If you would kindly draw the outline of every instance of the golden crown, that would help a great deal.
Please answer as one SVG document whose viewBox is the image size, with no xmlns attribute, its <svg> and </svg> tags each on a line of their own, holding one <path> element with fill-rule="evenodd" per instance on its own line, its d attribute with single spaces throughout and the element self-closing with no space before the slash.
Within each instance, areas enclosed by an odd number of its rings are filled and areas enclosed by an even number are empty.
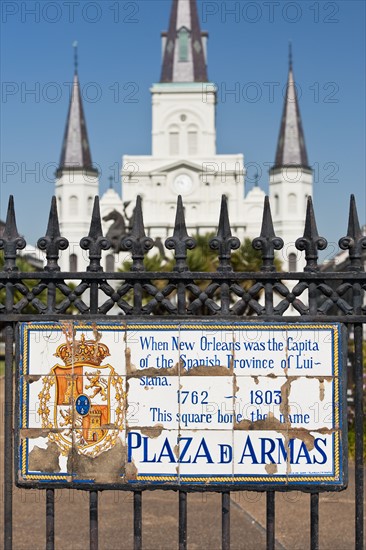
<svg viewBox="0 0 366 550">
<path fill-rule="evenodd" d="M 94 365 L 100 365 L 105 358 L 110 355 L 109 348 L 104 344 L 98 342 L 98 340 L 85 340 L 85 336 L 83 333 L 80 340 L 74 340 L 73 343 L 66 343 L 59 346 L 56 351 L 55 356 L 61 358 L 66 365 L 70 365 L 77 362 L 83 362 Z"/>
</svg>

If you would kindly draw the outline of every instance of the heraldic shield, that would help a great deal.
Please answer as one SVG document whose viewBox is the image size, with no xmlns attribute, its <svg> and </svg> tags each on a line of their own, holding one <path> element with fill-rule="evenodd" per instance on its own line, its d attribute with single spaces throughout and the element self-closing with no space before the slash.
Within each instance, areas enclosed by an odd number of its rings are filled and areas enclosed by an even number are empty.
<svg viewBox="0 0 366 550">
<path fill-rule="evenodd" d="M 124 408 L 125 398 L 123 386 L 123 380 L 115 371 L 111 364 L 102 364 L 105 358 L 110 355 L 108 347 L 98 340 L 86 340 L 83 333 L 80 340 L 67 341 L 57 348 L 55 356 L 61 358 L 65 365 L 57 364 L 51 368 L 49 376 L 43 377 L 43 388 L 39 395 L 40 401 L 39 412 L 42 419 L 42 426 L 52 430 L 47 437 L 57 444 L 63 455 L 68 455 L 72 447 L 79 454 L 95 457 L 113 447 L 124 426 Z"/>
</svg>

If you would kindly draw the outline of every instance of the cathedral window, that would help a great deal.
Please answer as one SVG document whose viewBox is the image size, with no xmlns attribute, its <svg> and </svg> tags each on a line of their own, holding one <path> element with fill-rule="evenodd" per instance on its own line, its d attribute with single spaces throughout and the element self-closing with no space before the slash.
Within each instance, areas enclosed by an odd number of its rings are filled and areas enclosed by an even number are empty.
<svg viewBox="0 0 366 550">
<path fill-rule="evenodd" d="M 88 214 L 90 215 L 92 214 L 93 204 L 93 197 L 88 197 Z"/>
<path fill-rule="evenodd" d="M 197 154 L 197 150 L 198 136 L 196 131 L 189 131 L 188 134 L 188 154 L 191 155 L 195 155 Z"/>
<path fill-rule="evenodd" d="M 70 271 L 72 272 L 76 272 L 77 270 L 77 255 L 75 254 L 71 254 L 69 258 L 69 263 Z"/>
<path fill-rule="evenodd" d="M 280 208 L 279 197 L 278 195 L 275 195 L 274 199 L 275 207 L 275 214 L 278 215 L 279 215 Z"/>
<path fill-rule="evenodd" d="M 179 132 L 173 131 L 171 131 L 169 135 L 169 143 L 170 155 L 178 155 L 179 153 Z"/>
<path fill-rule="evenodd" d="M 186 28 L 181 28 L 178 34 L 179 48 L 179 60 L 180 62 L 184 62 L 188 61 L 188 43 L 189 33 Z"/>
<path fill-rule="evenodd" d="M 70 215 L 77 215 L 78 213 L 78 198 L 75 196 L 71 196 L 69 200 L 69 211 Z"/>
<path fill-rule="evenodd" d="M 288 207 L 289 211 L 293 213 L 296 212 L 297 208 L 297 199 L 295 194 L 289 194 L 288 199 Z"/>
<path fill-rule="evenodd" d="M 296 272 L 297 270 L 297 257 L 295 253 L 290 253 L 288 257 L 289 267 L 289 271 L 292 272 Z"/>
</svg>

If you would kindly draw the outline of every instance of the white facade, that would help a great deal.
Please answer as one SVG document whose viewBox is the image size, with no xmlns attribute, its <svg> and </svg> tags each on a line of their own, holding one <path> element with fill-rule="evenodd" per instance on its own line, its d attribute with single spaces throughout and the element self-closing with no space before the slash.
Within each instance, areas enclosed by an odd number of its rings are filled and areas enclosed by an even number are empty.
<svg viewBox="0 0 366 550">
<path fill-rule="evenodd" d="M 289 166 L 270 170 L 270 183 L 269 188 L 271 209 L 273 222 L 276 235 L 280 237 L 284 240 L 284 248 L 279 254 L 283 270 L 297 271 L 301 271 L 305 265 L 305 254 L 296 249 L 295 244 L 296 240 L 303 235 L 307 202 L 308 197 L 312 197 L 313 185 L 313 179 L 312 172 L 301 167 L 293 167 Z"/>
<path fill-rule="evenodd" d="M 102 197 L 100 203 L 102 219 L 116 209 L 124 218 L 127 227 L 138 195 L 142 197 L 144 222 L 147 235 L 163 240 L 173 234 L 177 197 L 182 195 L 188 232 L 192 235 L 216 232 L 218 224 L 222 194 L 227 196 L 232 233 L 242 241 L 245 237 L 254 238 L 260 235 L 265 192 L 257 186 L 245 194 L 245 170 L 243 153 L 219 155 L 216 150 L 216 88 L 207 78 L 207 34 L 200 31 L 196 3 L 189 0 L 178 0 L 173 4 L 168 33 L 163 33 L 163 59 L 161 81 L 151 86 L 152 102 L 152 132 L 151 155 L 123 155 L 121 197 L 111 188 Z M 270 171 L 269 192 L 275 233 L 286 242 L 280 258 L 284 270 L 302 270 L 305 256 L 295 248 L 295 242 L 303 233 L 307 197 L 312 195 L 312 172 L 309 168 L 291 62 L 274 167 Z M 83 270 L 88 265 L 87 252 L 79 249 L 80 238 L 88 235 L 93 202 L 99 188 L 97 172 L 93 170 L 78 80 L 76 71 L 56 188 L 61 232 L 70 242 L 70 249 L 62 253 L 60 263 L 62 270 Z M 102 266 L 111 272 L 111 252 L 103 253 Z M 113 222 L 101 221 L 105 236 Z M 114 265 L 121 266 L 121 254 L 114 257 Z"/>
<path fill-rule="evenodd" d="M 242 154 L 224 155 L 216 155 L 216 127 L 215 122 L 216 94 L 214 85 L 210 83 L 165 83 L 155 84 L 152 88 L 152 156 L 134 156 L 124 155 L 122 161 L 122 184 L 123 200 L 134 203 L 137 195 L 141 195 L 143 202 L 144 221 L 148 234 L 154 237 L 165 237 L 170 234 L 174 223 L 176 205 L 178 195 L 182 195 L 185 209 L 187 228 L 192 232 L 205 233 L 215 231 L 218 223 L 222 193 L 228 197 L 230 220 L 239 237 L 246 235 L 255 237 L 258 224 L 257 209 L 263 207 L 264 193 L 258 189 L 248 204 L 244 199 L 244 158 Z"/>
<path fill-rule="evenodd" d="M 83 170 L 67 169 L 63 169 L 56 181 L 55 190 L 59 218 L 60 232 L 62 236 L 68 239 L 69 243 L 69 248 L 60 252 L 59 264 L 62 271 L 84 271 L 89 264 L 88 253 L 80 248 L 80 240 L 89 234 L 91 216 L 93 208 L 94 198 L 99 193 L 99 181 L 95 171 L 89 172 Z"/>
</svg>

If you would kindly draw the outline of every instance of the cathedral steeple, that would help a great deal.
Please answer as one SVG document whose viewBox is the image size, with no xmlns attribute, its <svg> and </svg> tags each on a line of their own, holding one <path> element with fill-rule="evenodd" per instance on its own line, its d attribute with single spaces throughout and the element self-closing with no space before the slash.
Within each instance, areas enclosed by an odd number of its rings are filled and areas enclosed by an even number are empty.
<svg viewBox="0 0 366 550">
<path fill-rule="evenodd" d="M 183 82 L 208 82 L 206 63 L 206 57 L 204 45 L 207 37 L 207 33 L 201 33 L 196 0 L 173 0 L 168 33 L 163 33 L 163 63 L 160 83 Z"/>
<path fill-rule="evenodd" d="M 82 102 L 78 73 L 77 43 L 74 43 L 74 76 L 69 108 L 66 124 L 59 167 L 56 173 L 55 191 L 59 216 L 60 232 L 71 243 L 68 249 L 60 258 L 59 263 L 61 270 L 68 271 L 83 270 L 87 268 L 88 261 L 79 245 L 80 241 L 89 231 L 93 207 L 94 197 L 99 194 L 98 170 L 93 168 Z"/>
<path fill-rule="evenodd" d="M 289 68 L 287 85 L 281 124 L 276 153 L 274 169 L 289 166 L 298 166 L 309 170 L 309 166 L 302 124 L 293 72 L 292 54 L 291 43 L 289 49 Z"/>
<path fill-rule="evenodd" d="M 83 108 L 78 73 L 77 43 L 74 43 L 74 76 L 69 108 L 64 135 L 59 167 L 58 172 L 67 169 L 73 169 L 86 170 L 97 175 L 97 170 L 93 168 L 87 132 L 86 123 Z"/>
</svg>

